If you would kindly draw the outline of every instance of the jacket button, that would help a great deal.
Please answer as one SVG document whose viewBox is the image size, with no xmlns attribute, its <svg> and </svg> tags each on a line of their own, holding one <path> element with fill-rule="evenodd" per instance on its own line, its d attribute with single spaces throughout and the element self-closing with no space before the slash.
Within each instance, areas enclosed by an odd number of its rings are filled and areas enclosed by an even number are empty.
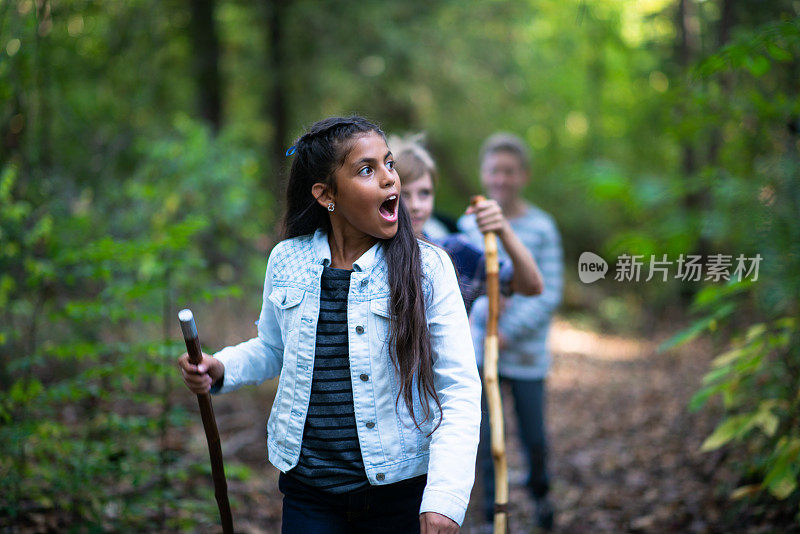
<svg viewBox="0 0 800 534">
<path fill-rule="evenodd" d="M 385 480 L 385 476 L 383 473 L 379 473 L 376 475 L 376 479 L 379 481 L 381 481 Z"/>
<path fill-rule="evenodd" d="M 375 423 L 371 421 L 370 421 L 366 423 L 366 427 L 370 429 L 374 428 L 375 427 Z"/>
<path fill-rule="evenodd" d="M 369 380 L 369 375 L 367 374 L 361 374 L 360 377 L 361 380 L 366 382 L 367 381 Z"/>
<path fill-rule="evenodd" d="M 362 325 L 358 325 L 357 327 L 356 325 L 356 332 L 359 334 L 363 334 L 365 329 L 364 328 Z"/>
</svg>

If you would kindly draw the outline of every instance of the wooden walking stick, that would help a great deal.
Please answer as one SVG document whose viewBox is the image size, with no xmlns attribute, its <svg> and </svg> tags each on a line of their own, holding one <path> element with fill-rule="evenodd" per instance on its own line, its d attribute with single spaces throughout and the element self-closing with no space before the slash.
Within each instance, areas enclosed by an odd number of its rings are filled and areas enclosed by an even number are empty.
<svg viewBox="0 0 800 534">
<path fill-rule="evenodd" d="M 508 523 L 508 477 L 502 402 L 499 385 L 498 362 L 499 352 L 498 325 L 500 300 L 499 287 L 499 267 L 497 238 L 494 232 L 486 232 L 484 236 L 485 258 L 487 283 L 486 288 L 489 304 L 486 335 L 484 345 L 484 356 L 483 371 L 484 389 L 489 411 L 492 456 L 494 465 L 495 485 L 494 534 L 506 534 Z M 475 196 L 472 201 L 473 206 L 485 198 L 481 196 Z"/>
<path fill-rule="evenodd" d="M 228 496 L 219 434 L 216 423 L 210 393 L 197 394 L 198 403 L 209 449 L 216 500 L 219 508 L 223 532 L 225 534 L 233 534 L 232 516 Z M 191 309 L 182 309 L 178 315 L 190 362 L 194 365 L 199 365 L 202 361 L 202 353 L 197 330 Z"/>
</svg>

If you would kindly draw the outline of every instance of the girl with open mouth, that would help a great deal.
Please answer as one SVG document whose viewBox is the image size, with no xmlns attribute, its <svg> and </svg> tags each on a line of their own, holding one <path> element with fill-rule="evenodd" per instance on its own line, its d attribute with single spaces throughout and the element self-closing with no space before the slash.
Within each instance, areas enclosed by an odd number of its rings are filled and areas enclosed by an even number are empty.
<svg viewBox="0 0 800 534">
<path fill-rule="evenodd" d="M 401 184 L 382 130 L 360 117 L 326 119 L 313 125 L 288 152 L 293 158 L 287 191 L 284 239 L 269 256 L 257 337 L 204 357 L 201 365 L 192 366 L 185 355 L 178 359 L 187 385 L 194 393 L 225 392 L 280 376 L 276 396 L 267 424 L 268 459 L 280 470 L 279 487 L 283 494 L 283 533 L 341 533 L 345 532 L 456 533 L 463 520 L 473 482 L 480 421 L 480 383 L 467 318 L 452 261 L 442 249 L 417 239 L 401 195 Z"/>
</svg>

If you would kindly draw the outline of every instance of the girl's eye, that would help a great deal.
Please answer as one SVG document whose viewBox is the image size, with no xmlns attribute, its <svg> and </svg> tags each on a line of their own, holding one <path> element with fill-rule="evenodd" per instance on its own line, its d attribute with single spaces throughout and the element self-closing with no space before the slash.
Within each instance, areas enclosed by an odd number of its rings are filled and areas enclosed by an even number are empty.
<svg viewBox="0 0 800 534">
<path fill-rule="evenodd" d="M 394 168 L 395 164 L 396 163 L 392 160 L 390 160 L 386 162 L 387 169 L 388 167 L 390 170 Z"/>
<path fill-rule="evenodd" d="M 369 166 L 366 166 L 364 167 L 357 173 L 361 176 L 368 176 L 371 174 L 372 170 Z"/>
<path fill-rule="evenodd" d="M 419 192 L 419 196 L 425 198 L 429 197 L 432 193 L 431 190 L 424 189 L 426 190 L 422 190 Z"/>
</svg>

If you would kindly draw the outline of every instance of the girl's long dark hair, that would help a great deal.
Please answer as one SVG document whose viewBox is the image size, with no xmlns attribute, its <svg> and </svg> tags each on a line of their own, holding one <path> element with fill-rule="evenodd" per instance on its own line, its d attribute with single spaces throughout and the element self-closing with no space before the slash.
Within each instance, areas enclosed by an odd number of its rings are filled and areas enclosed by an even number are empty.
<svg viewBox="0 0 800 534">
<path fill-rule="evenodd" d="M 394 237 L 383 241 L 385 259 L 388 269 L 391 309 L 389 345 L 391 357 L 400 378 L 400 387 L 396 403 L 402 397 L 417 428 L 431 417 L 431 409 L 427 399 L 432 398 L 441 414 L 441 404 L 434 386 L 432 350 L 425 312 L 425 299 L 422 287 L 422 271 L 419 245 L 414 235 L 409 215 L 401 197 L 399 205 L 398 230 Z M 372 132 L 385 136 L 378 126 L 360 117 L 355 116 L 347 118 L 333 117 L 317 122 L 293 146 L 294 155 L 287 186 L 284 237 L 289 238 L 310 234 L 320 228 L 329 233 L 331 228 L 327 210 L 319 204 L 312 194 L 312 185 L 323 182 L 335 192 L 336 188 L 334 173 L 345 161 L 355 137 Z M 423 419 L 418 421 L 413 402 L 415 387 L 422 405 Z M 435 428 L 441 423 L 441 415 Z"/>
</svg>

